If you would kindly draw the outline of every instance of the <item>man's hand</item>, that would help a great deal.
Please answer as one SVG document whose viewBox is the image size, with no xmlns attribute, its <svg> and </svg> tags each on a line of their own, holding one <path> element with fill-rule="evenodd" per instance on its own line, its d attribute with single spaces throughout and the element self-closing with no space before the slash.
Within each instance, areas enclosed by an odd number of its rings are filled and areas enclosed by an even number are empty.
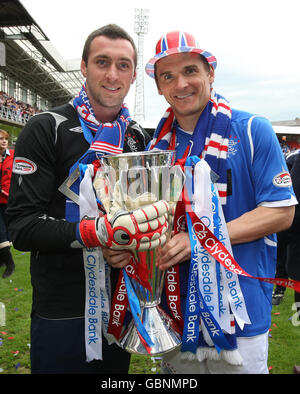
<svg viewBox="0 0 300 394">
<path fill-rule="evenodd" d="M 172 237 L 163 247 L 158 249 L 158 254 L 157 265 L 160 270 L 166 270 L 172 266 L 176 264 L 181 263 L 185 261 L 190 260 L 191 256 L 191 250 L 189 236 L 187 232 L 180 232 Z"/>
<path fill-rule="evenodd" d="M 103 257 L 105 258 L 106 262 L 114 268 L 123 268 L 129 263 L 130 263 L 133 257 L 131 252 L 130 251 L 122 250 L 117 250 L 106 248 L 102 248 Z"/>
<path fill-rule="evenodd" d="M 152 249 L 162 245 L 166 242 L 166 232 L 168 227 L 167 216 L 169 208 L 168 203 L 162 200 L 135 210 L 131 212 L 119 211 L 108 221 L 107 215 L 97 218 L 83 218 L 79 225 L 79 229 L 80 239 L 84 246 L 91 248 L 100 246 L 115 249 L 128 249 L 142 251 Z"/>
</svg>

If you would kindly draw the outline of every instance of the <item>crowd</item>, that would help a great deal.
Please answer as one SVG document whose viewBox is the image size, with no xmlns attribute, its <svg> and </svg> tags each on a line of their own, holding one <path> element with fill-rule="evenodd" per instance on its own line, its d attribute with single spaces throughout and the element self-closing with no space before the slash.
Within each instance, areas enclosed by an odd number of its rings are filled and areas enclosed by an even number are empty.
<svg viewBox="0 0 300 394">
<path fill-rule="evenodd" d="M 295 150 L 299 150 L 300 146 L 299 142 L 290 140 L 288 142 L 286 136 L 281 136 L 283 137 L 279 138 L 279 142 L 284 156 L 286 156 L 291 153 L 297 151 Z"/>
<path fill-rule="evenodd" d="M 0 117 L 2 117 L 10 119 L 24 123 L 32 116 L 37 113 L 41 112 L 41 110 L 35 106 L 31 106 L 31 105 L 22 101 L 18 100 L 14 97 L 10 96 L 4 91 L 0 91 Z"/>
</svg>

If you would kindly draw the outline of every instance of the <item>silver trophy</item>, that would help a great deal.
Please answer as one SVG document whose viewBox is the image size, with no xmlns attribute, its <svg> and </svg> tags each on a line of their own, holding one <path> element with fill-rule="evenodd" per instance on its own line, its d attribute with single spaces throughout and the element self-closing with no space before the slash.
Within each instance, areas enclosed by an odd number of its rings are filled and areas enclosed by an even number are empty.
<svg viewBox="0 0 300 394">
<path fill-rule="evenodd" d="M 168 218 L 170 235 L 171 231 L 176 204 L 180 197 L 184 182 L 184 174 L 179 166 L 174 166 L 175 156 L 175 151 L 152 151 L 150 152 L 128 153 L 112 156 L 105 156 L 101 159 L 102 165 L 96 176 L 93 184 L 98 198 L 103 205 L 106 211 L 113 215 L 115 211 L 122 210 L 131 211 L 142 206 L 148 205 L 160 200 L 168 201 L 170 208 Z M 143 252 L 134 252 L 137 263 L 142 261 L 147 267 L 148 284 L 147 288 L 134 279 L 130 279 L 131 284 L 140 303 L 141 313 L 139 317 L 153 344 L 151 351 L 152 355 L 167 353 L 181 344 L 181 337 L 170 318 L 159 306 L 166 272 L 159 270 L 156 266 L 156 249 Z M 120 340 L 120 344 L 127 352 L 145 355 L 149 353 L 141 341 L 136 327 L 133 320 Z"/>
</svg>

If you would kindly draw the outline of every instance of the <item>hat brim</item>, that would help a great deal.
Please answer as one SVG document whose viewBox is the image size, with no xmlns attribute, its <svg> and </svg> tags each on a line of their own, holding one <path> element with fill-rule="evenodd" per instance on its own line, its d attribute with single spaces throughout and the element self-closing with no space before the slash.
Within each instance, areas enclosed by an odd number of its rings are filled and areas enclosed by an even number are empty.
<svg viewBox="0 0 300 394">
<path fill-rule="evenodd" d="M 203 55 L 206 59 L 210 65 L 212 65 L 214 69 L 215 69 L 217 65 L 217 61 L 215 57 L 210 53 L 209 52 L 199 48 L 184 46 L 186 47 L 171 48 L 165 51 L 159 53 L 149 60 L 145 67 L 145 70 L 148 75 L 153 78 L 155 77 L 155 63 L 159 60 L 167 56 L 185 52 L 196 53 Z"/>
</svg>

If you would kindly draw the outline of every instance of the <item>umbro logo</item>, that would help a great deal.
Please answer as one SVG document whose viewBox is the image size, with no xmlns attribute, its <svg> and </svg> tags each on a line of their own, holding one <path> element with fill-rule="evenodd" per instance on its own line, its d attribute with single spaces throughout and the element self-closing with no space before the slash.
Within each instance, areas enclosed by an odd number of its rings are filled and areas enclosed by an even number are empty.
<svg viewBox="0 0 300 394">
<path fill-rule="evenodd" d="M 79 126 L 75 127 L 68 130 L 74 132 L 78 133 L 82 133 L 83 131 L 81 126 Z"/>
</svg>

